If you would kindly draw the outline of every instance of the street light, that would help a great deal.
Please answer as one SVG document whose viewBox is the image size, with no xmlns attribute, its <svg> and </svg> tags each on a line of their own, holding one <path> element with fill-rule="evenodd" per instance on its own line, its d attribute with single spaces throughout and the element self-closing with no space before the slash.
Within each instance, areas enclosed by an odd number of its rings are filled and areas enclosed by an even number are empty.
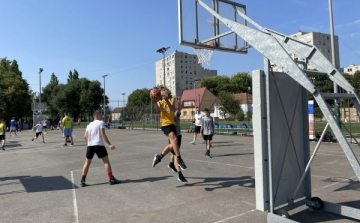
<svg viewBox="0 0 360 223">
<path fill-rule="evenodd" d="M 104 99 L 103 103 L 104 111 L 104 122 L 106 122 L 106 116 L 105 101 L 105 78 L 109 75 L 107 74 L 102 76 L 104 80 Z"/>
<path fill-rule="evenodd" d="M 165 53 L 170 47 L 163 47 L 159 49 L 155 52 L 162 53 L 163 55 L 163 81 L 164 87 L 166 86 L 165 83 Z"/>
<path fill-rule="evenodd" d="M 39 90 L 40 94 L 39 92 L 39 97 L 40 111 L 40 115 L 41 113 L 42 108 L 41 103 L 41 73 L 43 72 L 43 68 L 39 68 Z"/>
<path fill-rule="evenodd" d="M 122 116 L 122 126 L 124 126 L 124 113 L 125 105 L 125 101 L 124 96 L 125 98 L 125 93 L 122 93 L 123 99 L 123 103 Z"/>
</svg>

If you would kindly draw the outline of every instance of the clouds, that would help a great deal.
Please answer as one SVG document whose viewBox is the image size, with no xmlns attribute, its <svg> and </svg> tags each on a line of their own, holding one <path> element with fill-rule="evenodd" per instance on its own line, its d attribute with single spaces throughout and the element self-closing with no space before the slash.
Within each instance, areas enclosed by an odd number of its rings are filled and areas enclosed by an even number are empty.
<svg viewBox="0 0 360 223">
<path fill-rule="evenodd" d="M 353 26 L 359 26 L 360 24 L 360 19 L 356 19 L 358 20 L 355 20 L 351 22 L 343 24 L 336 25 L 335 28 L 340 28 L 338 29 L 345 28 L 349 28 Z"/>
</svg>

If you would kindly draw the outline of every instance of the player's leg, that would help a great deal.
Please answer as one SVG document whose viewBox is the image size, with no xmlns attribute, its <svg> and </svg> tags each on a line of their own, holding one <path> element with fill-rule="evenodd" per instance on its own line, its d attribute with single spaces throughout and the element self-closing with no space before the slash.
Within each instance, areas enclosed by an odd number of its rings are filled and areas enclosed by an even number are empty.
<svg viewBox="0 0 360 223">
<path fill-rule="evenodd" d="M 82 175 L 80 184 L 82 187 L 87 186 L 86 183 L 86 177 L 88 173 L 90 165 L 94 156 L 95 152 L 95 151 L 94 147 L 92 147 L 88 146 L 87 149 L 85 162 L 82 171 Z"/>
<path fill-rule="evenodd" d="M 104 163 L 105 169 L 108 175 L 109 179 L 109 184 L 112 185 L 121 183 L 122 182 L 118 180 L 113 176 L 112 171 L 111 165 L 109 160 L 108 156 L 103 157 L 102 159 Z"/>
<path fill-rule="evenodd" d="M 44 133 L 41 133 L 42 137 L 43 144 L 44 142 L 45 144 L 44 137 Z"/>
<path fill-rule="evenodd" d="M 172 149 L 171 144 L 168 144 L 163 150 L 160 154 L 155 154 L 152 165 L 152 167 L 154 167 L 159 163 L 161 162 L 162 158 L 168 154 L 171 150 Z"/>
</svg>

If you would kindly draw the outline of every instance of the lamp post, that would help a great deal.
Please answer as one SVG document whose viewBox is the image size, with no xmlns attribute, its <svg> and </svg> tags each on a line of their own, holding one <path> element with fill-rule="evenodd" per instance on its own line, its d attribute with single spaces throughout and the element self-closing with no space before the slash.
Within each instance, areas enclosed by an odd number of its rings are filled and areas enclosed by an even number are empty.
<svg viewBox="0 0 360 223">
<path fill-rule="evenodd" d="M 336 65 L 335 50 L 334 32 L 333 19 L 332 0 L 329 0 L 329 7 L 330 25 L 331 44 L 332 62 L 332 63 L 337 69 Z M 337 120 L 336 120 L 339 127 L 341 128 L 340 114 L 340 110 L 339 105 L 337 100 L 335 98 L 334 103 L 334 109 Z M 334 93 L 338 93 L 338 86 L 334 81 Z"/>
<path fill-rule="evenodd" d="M 124 96 L 125 98 L 125 93 L 122 93 L 123 99 L 123 103 L 122 116 L 122 124 L 124 127 L 124 115 L 125 103 Z"/>
<path fill-rule="evenodd" d="M 105 97 L 105 78 L 109 75 L 107 74 L 102 76 L 104 80 L 104 96 L 103 101 L 104 99 L 103 103 L 104 111 L 104 122 L 106 122 L 106 113 L 105 102 L 106 104 Z"/>
<path fill-rule="evenodd" d="M 163 47 L 159 49 L 155 52 L 162 53 L 163 55 L 163 84 L 164 88 L 166 86 L 165 81 L 165 53 L 170 47 Z"/>
<path fill-rule="evenodd" d="M 43 72 L 43 68 L 39 68 L 39 97 L 40 111 L 40 116 L 41 114 L 42 107 L 41 104 L 41 73 Z"/>
</svg>

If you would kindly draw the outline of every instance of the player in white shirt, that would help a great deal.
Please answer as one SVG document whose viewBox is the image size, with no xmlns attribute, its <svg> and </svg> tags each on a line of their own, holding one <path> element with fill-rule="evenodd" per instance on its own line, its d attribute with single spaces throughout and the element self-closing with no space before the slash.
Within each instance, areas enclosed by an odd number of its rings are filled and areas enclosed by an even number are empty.
<svg viewBox="0 0 360 223">
<path fill-rule="evenodd" d="M 82 187 L 86 186 L 86 176 L 89 170 L 90 165 L 93 158 L 95 154 L 99 157 L 98 158 L 103 160 L 105 166 L 105 170 L 107 171 L 109 179 L 109 185 L 118 184 L 122 181 L 117 180 L 113 175 L 107 151 L 104 145 L 104 141 L 107 143 L 110 149 L 115 149 L 114 145 L 111 144 L 107 137 L 105 133 L 105 125 L 102 119 L 102 114 L 99 110 L 94 113 L 94 121 L 89 124 L 86 129 L 84 137 L 87 144 L 87 150 L 85 163 L 82 172 L 81 185 Z"/>
<path fill-rule="evenodd" d="M 38 139 L 38 136 L 41 135 L 42 137 L 42 142 L 45 143 L 44 138 L 44 134 L 42 133 L 43 129 L 43 126 L 42 121 L 39 121 L 37 125 L 36 124 L 34 128 L 36 131 L 36 137 L 32 138 L 32 141 L 34 141 L 34 139 Z"/>
<path fill-rule="evenodd" d="M 197 135 L 199 132 L 200 134 L 201 127 L 203 123 L 204 114 L 200 112 L 200 110 L 198 107 L 196 110 L 195 118 L 195 122 L 194 137 L 192 142 L 189 142 L 194 145 L 196 141 Z M 202 139 L 202 143 L 205 143 L 204 139 L 203 141 Z"/>
</svg>

